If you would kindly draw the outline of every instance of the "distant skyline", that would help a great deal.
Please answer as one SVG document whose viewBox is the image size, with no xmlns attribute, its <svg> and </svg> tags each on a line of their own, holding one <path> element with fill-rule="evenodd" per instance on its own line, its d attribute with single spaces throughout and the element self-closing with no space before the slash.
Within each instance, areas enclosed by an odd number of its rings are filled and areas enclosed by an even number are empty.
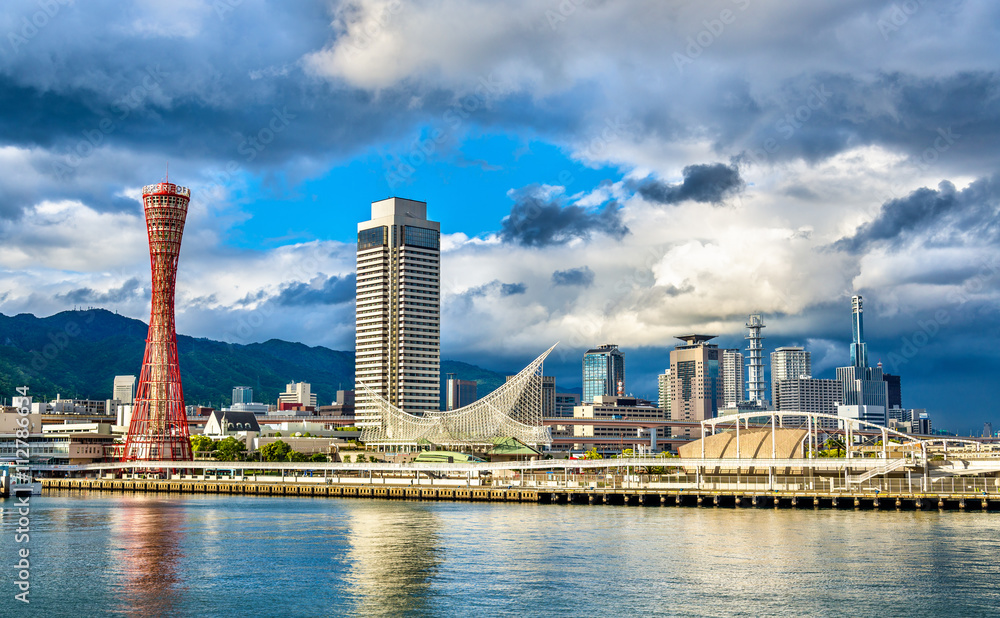
<svg viewBox="0 0 1000 618">
<path fill-rule="evenodd" d="M 864 295 L 867 359 L 902 377 L 903 404 L 929 408 L 936 427 L 973 428 L 1000 419 L 992 388 L 1000 368 L 1000 226 L 1000 74 L 996 38 L 1000 6 L 992 2 L 907 3 L 854 0 L 819 5 L 740 0 L 712 2 L 508 2 L 365 0 L 342 2 L 81 2 L 44 7 L 34 0 L 10 0 L 0 18 L 0 312 L 47 315 L 76 306 L 100 305 L 146 321 L 149 315 L 149 264 L 139 191 L 165 176 L 193 190 L 178 274 L 177 328 L 180 333 L 244 343 L 275 337 L 349 351 L 354 343 L 355 232 L 375 201 L 392 195 L 424 201 L 442 230 L 442 356 L 498 370 L 516 369 L 559 340 L 545 371 L 576 387 L 584 350 L 615 342 L 625 355 L 628 391 L 652 398 L 678 333 L 717 333 L 719 346 L 745 349 L 743 322 L 751 312 L 766 317 L 765 353 L 781 345 L 801 345 L 813 353 L 813 373 L 821 378 L 850 363 L 851 295 Z"/>
</svg>

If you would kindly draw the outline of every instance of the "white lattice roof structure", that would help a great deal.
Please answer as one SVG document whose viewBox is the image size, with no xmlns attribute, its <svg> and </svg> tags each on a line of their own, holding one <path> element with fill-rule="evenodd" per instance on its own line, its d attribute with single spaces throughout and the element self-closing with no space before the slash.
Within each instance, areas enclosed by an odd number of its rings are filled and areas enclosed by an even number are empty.
<svg viewBox="0 0 1000 618">
<path fill-rule="evenodd" d="M 358 383 L 373 400 L 378 421 L 362 428 L 361 440 L 368 445 L 414 445 L 425 442 L 441 446 L 454 445 L 490 444 L 494 438 L 513 437 L 528 445 L 551 444 L 551 436 L 548 428 L 542 425 L 542 363 L 555 347 L 553 345 L 515 376 L 496 390 L 470 405 L 450 411 L 426 411 L 423 416 L 412 415 L 391 404 L 363 383 Z"/>
</svg>

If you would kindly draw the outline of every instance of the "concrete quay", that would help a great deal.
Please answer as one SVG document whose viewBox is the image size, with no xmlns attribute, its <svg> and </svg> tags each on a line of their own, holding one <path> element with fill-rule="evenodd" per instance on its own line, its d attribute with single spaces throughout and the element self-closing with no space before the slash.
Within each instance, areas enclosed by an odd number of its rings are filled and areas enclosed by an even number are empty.
<svg viewBox="0 0 1000 618">
<path fill-rule="evenodd" d="M 43 490 L 68 490 L 171 494 L 211 494 L 277 496 L 336 497 L 411 500 L 440 500 L 482 502 L 507 502 L 557 504 L 739 508 L 825 508 L 879 510 L 923 510 L 1000 511 L 1000 495 L 986 494 L 981 496 L 962 493 L 881 492 L 859 491 L 810 492 L 774 490 L 745 492 L 724 491 L 602 488 L 526 488 L 510 486 L 458 487 L 398 486 L 365 484 L 294 483 L 251 481 L 148 480 L 128 480 L 68 478 L 42 480 Z"/>
</svg>

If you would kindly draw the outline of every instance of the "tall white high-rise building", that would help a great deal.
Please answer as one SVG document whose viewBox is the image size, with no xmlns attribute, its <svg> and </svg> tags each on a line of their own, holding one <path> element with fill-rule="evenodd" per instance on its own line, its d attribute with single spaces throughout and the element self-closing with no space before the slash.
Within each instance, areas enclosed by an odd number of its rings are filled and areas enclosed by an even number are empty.
<svg viewBox="0 0 1000 618">
<path fill-rule="evenodd" d="M 779 381 L 786 380 L 812 377 L 811 364 L 811 354 L 802 347 L 788 346 L 776 348 L 770 355 L 771 371 L 771 391 L 774 410 L 785 410 L 781 403 Z"/>
<path fill-rule="evenodd" d="M 440 223 L 426 219 L 426 203 L 402 198 L 391 198 L 372 203 L 372 219 L 358 224 L 356 318 L 356 425 L 367 426 L 378 419 L 369 389 L 405 411 L 416 414 L 439 409 L 440 391 Z"/>
<path fill-rule="evenodd" d="M 132 405 L 134 402 L 134 398 L 136 382 L 136 376 L 132 375 L 115 376 L 113 384 L 113 399 L 117 400 L 125 405 Z"/>
<path fill-rule="evenodd" d="M 738 349 L 724 349 L 722 354 L 723 398 L 723 405 L 727 408 L 735 408 L 739 402 L 746 400 L 744 393 L 744 358 Z"/>
<path fill-rule="evenodd" d="M 658 406 L 667 412 L 669 418 L 673 396 L 671 388 L 671 371 L 668 367 L 663 374 L 658 375 Z"/>
</svg>

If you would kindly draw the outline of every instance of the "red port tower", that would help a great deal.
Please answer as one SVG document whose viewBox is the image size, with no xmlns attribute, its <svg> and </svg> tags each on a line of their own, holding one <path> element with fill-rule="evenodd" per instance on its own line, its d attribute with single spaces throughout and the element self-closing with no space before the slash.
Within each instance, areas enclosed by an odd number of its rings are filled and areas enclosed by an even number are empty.
<svg viewBox="0 0 1000 618">
<path fill-rule="evenodd" d="M 145 351 L 134 407 L 123 454 L 123 461 L 191 461 L 192 457 L 177 351 L 174 307 L 177 266 L 190 195 L 190 189 L 166 182 L 143 187 L 143 202 L 149 242 L 152 280 L 151 312 Z"/>
</svg>

